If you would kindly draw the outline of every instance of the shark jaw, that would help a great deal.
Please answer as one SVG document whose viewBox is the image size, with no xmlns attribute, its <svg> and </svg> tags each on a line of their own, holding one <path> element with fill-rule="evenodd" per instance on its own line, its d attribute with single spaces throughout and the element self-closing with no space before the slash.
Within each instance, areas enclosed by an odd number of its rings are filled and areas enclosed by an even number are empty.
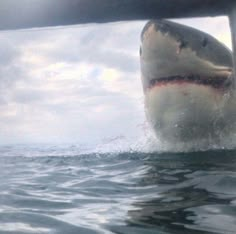
<svg viewBox="0 0 236 234">
<path fill-rule="evenodd" d="M 209 35 L 186 26 L 163 20 L 151 21 L 145 26 L 141 36 L 142 44 L 140 50 L 140 56 L 143 88 L 145 96 L 146 115 L 157 136 L 162 140 L 168 143 L 174 144 L 198 141 L 213 142 L 217 143 L 221 141 L 223 134 L 228 134 L 232 129 L 232 122 L 236 120 L 232 100 L 234 95 L 232 91 L 232 57 L 230 51 L 215 39 Z"/>
</svg>

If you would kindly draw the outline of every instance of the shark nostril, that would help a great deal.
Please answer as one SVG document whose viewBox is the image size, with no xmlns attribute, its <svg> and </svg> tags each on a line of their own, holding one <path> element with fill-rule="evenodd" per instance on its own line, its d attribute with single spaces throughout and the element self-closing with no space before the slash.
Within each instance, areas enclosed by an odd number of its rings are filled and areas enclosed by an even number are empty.
<svg viewBox="0 0 236 234">
<path fill-rule="evenodd" d="M 185 41 L 181 41 L 180 45 L 179 46 L 180 49 L 182 49 L 186 47 L 188 43 Z"/>
<path fill-rule="evenodd" d="M 179 54 L 183 48 L 186 48 L 188 43 L 185 41 L 180 41 L 179 45 L 177 49 L 177 54 Z"/>
<path fill-rule="evenodd" d="M 142 54 L 142 47 L 140 47 L 139 52 L 140 57 Z"/>
</svg>

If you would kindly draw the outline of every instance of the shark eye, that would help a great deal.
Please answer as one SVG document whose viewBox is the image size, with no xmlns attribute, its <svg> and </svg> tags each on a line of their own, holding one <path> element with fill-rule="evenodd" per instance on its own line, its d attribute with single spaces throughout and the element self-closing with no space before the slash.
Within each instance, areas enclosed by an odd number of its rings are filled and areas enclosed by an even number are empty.
<svg viewBox="0 0 236 234">
<path fill-rule="evenodd" d="M 202 46 L 205 47 L 206 47 L 208 43 L 208 39 L 205 37 L 202 42 Z"/>
</svg>

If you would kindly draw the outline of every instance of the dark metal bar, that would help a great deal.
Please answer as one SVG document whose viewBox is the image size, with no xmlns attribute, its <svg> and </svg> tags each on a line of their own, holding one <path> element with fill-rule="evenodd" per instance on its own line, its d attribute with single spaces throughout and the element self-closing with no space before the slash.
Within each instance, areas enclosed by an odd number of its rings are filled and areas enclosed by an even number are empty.
<svg viewBox="0 0 236 234">
<path fill-rule="evenodd" d="M 90 23 L 99 23 L 130 20 L 137 20 L 157 18 L 174 18 L 207 16 L 226 15 L 230 10 L 230 6 L 236 0 L 0 0 L 0 30 L 4 30 L 39 27 L 57 26 Z"/>
<path fill-rule="evenodd" d="M 232 42 L 233 56 L 234 72 L 234 87 L 236 87 L 236 2 L 234 3 L 233 3 L 231 7 L 231 11 L 229 15 L 230 24 L 231 34 Z"/>
</svg>

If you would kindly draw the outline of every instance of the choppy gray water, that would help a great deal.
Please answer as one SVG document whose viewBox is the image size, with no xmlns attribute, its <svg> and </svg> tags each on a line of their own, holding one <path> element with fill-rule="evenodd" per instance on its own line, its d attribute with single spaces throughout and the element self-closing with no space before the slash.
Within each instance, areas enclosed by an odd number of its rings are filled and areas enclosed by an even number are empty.
<svg viewBox="0 0 236 234">
<path fill-rule="evenodd" d="M 37 147 L 29 149 L 22 147 L 9 147 L 1 147 L 0 168 L 0 233 L 59 233 L 64 234 L 77 233 L 81 234 L 110 233 L 125 234 L 140 233 L 144 234 L 161 233 L 235 233 L 236 227 L 236 151 L 216 151 L 197 153 L 172 154 L 144 153 L 83 154 L 75 147 L 69 147 L 65 150 L 60 150 L 56 147 Z"/>
</svg>

